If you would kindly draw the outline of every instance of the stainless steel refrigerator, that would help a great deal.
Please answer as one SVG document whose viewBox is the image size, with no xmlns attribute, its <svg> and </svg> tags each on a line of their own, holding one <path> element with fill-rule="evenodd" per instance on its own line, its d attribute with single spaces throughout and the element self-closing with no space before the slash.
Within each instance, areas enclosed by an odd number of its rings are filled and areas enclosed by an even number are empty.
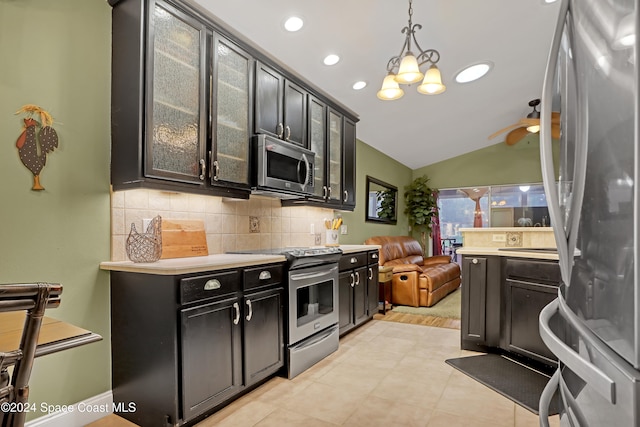
<svg viewBox="0 0 640 427">
<path fill-rule="evenodd" d="M 548 405 L 552 395 L 557 392 L 561 401 L 560 423 L 564 426 L 640 426 L 640 290 L 638 286 L 639 203 L 638 180 L 639 98 L 638 86 L 639 74 L 636 36 L 639 25 L 638 0 L 562 0 L 557 28 L 549 55 L 543 91 L 541 114 L 541 155 L 544 184 L 557 243 L 563 282 L 556 300 L 543 309 L 540 316 L 540 335 L 551 351 L 558 357 L 559 366 L 542 395 L 540 405 L 540 425 L 548 425 Z M 553 165 L 551 131 L 553 110 L 560 112 L 560 164 Z"/>
</svg>

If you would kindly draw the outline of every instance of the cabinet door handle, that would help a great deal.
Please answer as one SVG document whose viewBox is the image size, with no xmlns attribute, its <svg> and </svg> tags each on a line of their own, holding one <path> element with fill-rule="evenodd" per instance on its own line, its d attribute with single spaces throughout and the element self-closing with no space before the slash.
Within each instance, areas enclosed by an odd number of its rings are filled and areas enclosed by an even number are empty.
<svg viewBox="0 0 640 427">
<path fill-rule="evenodd" d="M 371 267 L 367 270 L 369 270 L 369 274 L 368 279 L 371 280 L 373 279 L 373 269 Z"/>
<path fill-rule="evenodd" d="M 235 325 L 238 325 L 240 317 L 240 310 L 239 305 L 236 301 L 233 305 L 233 307 L 235 311 L 235 317 L 233 321 L 234 326 Z"/>
<path fill-rule="evenodd" d="M 359 272 L 355 272 L 356 279 L 355 284 L 356 286 L 360 284 L 360 279 Z"/>
<path fill-rule="evenodd" d="M 290 140 L 291 130 L 289 126 L 287 125 L 285 128 L 285 140 L 288 141 Z"/>
<path fill-rule="evenodd" d="M 259 280 L 267 280 L 272 278 L 271 273 L 268 271 L 261 271 L 259 275 Z"/>
<path fill-rule="evenodd" d="M 282 138 L 283 136 L 283 125 L 282 123 L 278 123 L 276 130 L 276 135 L 277 133 L 278 138 Z"/>
<path fill-rule="evenodd" d="M 204 290 L 208 291 L 212 290 L 216 290 L 221 288 L 221 284 L 219 280 L 217 279 L 211 279 L 206 282 L 204 286 Z"/>
<path fill-rule="evenodd" d="M 343 202 L 345 202 L 345 204 L 348 200 L 348 192 L 346 189 L 344 192 L 344 197 Z"/>
<path fill-rule="evenodd" d="M 329 198 L 331 198 L 331 194 L 332 190 L 331 187 L 326 187 L 328 188 L 328 191 L 327 198 L 331 199 Z"/>
<path fill-rule="evenodd" d="M 372 255 L 371 253 L 371 258 L 374 259 L 378 259 L 378 255 L 377 253 L 373 253 Z"/>
<path fill-rule="evenodd" d="M 327 199 L 328 195 L 328 190 L 327 186 L 323 186 L 323 199 Z"/>
<path fill-rule="evenodd" d="M 249 312 L 246 317 L 245 317 L 247 321 L 250 321 L 252 317 L 252 305 L 251 300 L 247 299 L 246 302 L 247 307 L 248 305 Z"/>
<path fill-rule="evenodd" d="M 474 258 L 472 260 L 473 265 L 474 264 L 478 264 L 478 259 Z"/>
<path fill-rule="evenodd" d="M 214 175 L 213 177 L 214 181 L 218 181 L 219 179 L 219 169 L 220 171 L 219 164 L 219 163 L 216 159 L 213 163 L 214 169 Z"/>
<path fill-rule="evenodd" d="M 204 181 L 206 176 L 206 163 L 205 159 L 200 159 L 199 163 L 200 163 L 201 170 L 201 174 L 199 176 L 200 180 Z"/>
<path fill-rule="evenodd" d="M 359 260 L 355 257 L 353 257 L 350 259 L 350 263 L 353 264 L 357 263 L 358 261 Z"/>
<path fill-rule="evenodd" d="M 352 272 L 350 275 L 351 282 L 350 280 L 350 286 L 353 287 L 355 286 L 355 282 L 354 275 Z"/>
</svg>

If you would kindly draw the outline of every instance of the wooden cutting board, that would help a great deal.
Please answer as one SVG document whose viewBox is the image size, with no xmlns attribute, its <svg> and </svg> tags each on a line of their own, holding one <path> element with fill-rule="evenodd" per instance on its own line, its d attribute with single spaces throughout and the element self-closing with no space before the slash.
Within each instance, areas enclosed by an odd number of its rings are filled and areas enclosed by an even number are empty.
<svg viewBox="0 0 640 427">
<path fill-rule="evenodd" d="M 200 256 L 204 256 L 208 255 L 208 249 L 203 220 L 188 220 L 168 219 L 162 218 L 162 252 L 161 259 Z"/>
</svg>

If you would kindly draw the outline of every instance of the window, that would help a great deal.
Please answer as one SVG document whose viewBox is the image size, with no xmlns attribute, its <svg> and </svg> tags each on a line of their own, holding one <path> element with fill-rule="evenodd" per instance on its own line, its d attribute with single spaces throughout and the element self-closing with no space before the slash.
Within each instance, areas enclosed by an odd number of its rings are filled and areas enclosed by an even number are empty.
<svg viewBox="0 0 640 427">
<path fill-rule="evenodd" d="M 549 215 L 543 184 L 527 184 L 525 185 L 501 185 L 497 186 L 444 189 L 440 190 L 438 204 L 440 212 L 441 239 L 455 239 L 457 243 L 462 243 L 460 228 L 487 227 L 550 226 Z"/>
</svg>

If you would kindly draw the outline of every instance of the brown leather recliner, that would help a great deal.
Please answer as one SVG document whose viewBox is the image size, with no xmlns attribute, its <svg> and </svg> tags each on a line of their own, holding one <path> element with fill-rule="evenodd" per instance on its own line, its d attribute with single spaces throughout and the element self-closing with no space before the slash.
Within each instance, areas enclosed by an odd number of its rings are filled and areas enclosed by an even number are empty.
<svg viewBox="0 0 640 427">
<path fill-rule="evenodd" d="M 375 236 L 366 240 L 364 244 L 381 246 L 379 254 L 379 266 L 393 266 L 392 299 L 393 304 L 417 307 L 422 306 L 431 307 L 441 299 L 458 288 L 461 282 L 461 273 L 459 265 L 451 261 L 451 257 L 446 255 L 440 255 L 424 258 L 421 247 L 417 240 L 407 236 Z"/>
</svg>

